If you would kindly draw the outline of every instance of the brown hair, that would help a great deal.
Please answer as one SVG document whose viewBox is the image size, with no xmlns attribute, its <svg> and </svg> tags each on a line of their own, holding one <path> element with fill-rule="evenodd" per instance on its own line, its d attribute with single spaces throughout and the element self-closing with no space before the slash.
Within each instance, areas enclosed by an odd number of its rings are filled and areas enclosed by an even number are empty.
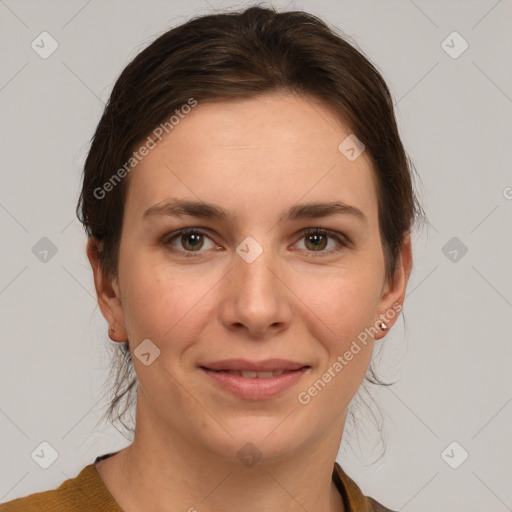
<svg viewBox="0 0 512 512">
<path fill-rule="evenodd" d="M 116 276 L 125 197 L 130 181 L 128 173 L 99 198 L 98 191 L 132 158 L 134 149 L 174 112 L 194 98 L 198 102 L 242 99 L 273 92 L 292 92 L 324 101 L 364 144 L 373 164 L 378 192 L 379 227 L 385 256 L 387 277 L 393 278 L 397 260 L 405 235 L 422 212 L 413 191 L 411 171 L 413 167 L 402 146 L 394 114 L 392 98 L 384 80 L 374 66 L 349 42 L 317 17 L 304 12 L 280 12 L 254 5 L 246 10 L 197 17 L 162 34 L 128 64 L 116 82 L 97 128 L 84 166 L 83 186 L 77 208 L 77 215 L 88 235 L 101 242 L 100 262 L 107 277 Z M 137 381 L 126 342 L 117 353 L 116 383 L 108 412 L 109 419 L 119 420 L 131 432 L 135 431 L 123 422 L 122 417 L 131 406 L 131 394 Z M 367 377 L 370 382 L 381 383 L 371 365 Z M 125 407 L 121 407 L 122 399 L 127 397 Z M 114 418 L 118 408 L 122 411 Z"/>
</svg>

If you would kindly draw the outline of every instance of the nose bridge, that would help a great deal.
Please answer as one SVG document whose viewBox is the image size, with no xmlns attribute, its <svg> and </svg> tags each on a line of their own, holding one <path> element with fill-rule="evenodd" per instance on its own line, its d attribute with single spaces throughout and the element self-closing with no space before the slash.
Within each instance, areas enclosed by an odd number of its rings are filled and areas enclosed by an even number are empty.
<svg viewBox="0 0 512 512">
<path fill-rule="evenodd" d="M 236 275 L 239 276 L 241 285 L 243 282 L 243 289 L 247 292 L 251 292 L 254 294 L 263 294 L 268 295 L 267 300 L 272 296 L 273 298 L 276 285 L 276 273 L 275 269 L 277 265 L 275 261 L 276 257 L 270 249 L 265 250 L 253 260 L 248 260 L 238 254 L 239 257 L 236 259 L 235 268 Z M 248 256 L 254 248 L 249 248 Z M 247 293 L 249 296 L 251 293 Z"/>
<path fill-rule="evenodd" d="M 249 308 L 254 308 L 261 309 L 264 303 L 268 309 L 276 299 L 277 288 L 276 283 L 276 276 L 274 268 L 276 267 L 276 256 L 270 248 L 264 249 L 252 239 L 244 242 L 237 248 L 237 254 L 238 258 L 235 258 L 235 272 L 239 282 L 239 290 L 242 296 L 240 297 Z"/>
<path fill-rule="evenodd" d="M 222 321 L 229 329 L 245 327 L 254 336 L 263 336 L 269 328 L 275 329 L 287 325 L 291 318 L 290 306 L 286 297 L 286 288 L 280 283 L 279 272 L 279 262 L 276 254 L 269 248 L 265 248 L 253 238 L 247 237 L 237 248 L 233 263 L 234 267 L 230 275 L 230 283 L 222 312 Z"/>
</svg>

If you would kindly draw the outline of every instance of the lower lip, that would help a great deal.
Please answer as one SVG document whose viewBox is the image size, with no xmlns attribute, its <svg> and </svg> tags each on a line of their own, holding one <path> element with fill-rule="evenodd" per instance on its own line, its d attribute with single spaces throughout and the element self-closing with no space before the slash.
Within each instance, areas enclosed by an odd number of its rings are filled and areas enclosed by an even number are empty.
<svg viewBox="0 0 512 512">
<path fill-rule="evenodd" d="M 224 389 L 238 397 L 245 400 L 259 400 L 271 398 L 283 392 L 296 384 L 309 368 L 305 367 L 297 370 L 287 371 L 280 375 L 266 378 L 248 378 L 237 375 L 210 370 L 203 368 L 201 369 L 219 384 Z"/>
</svg>

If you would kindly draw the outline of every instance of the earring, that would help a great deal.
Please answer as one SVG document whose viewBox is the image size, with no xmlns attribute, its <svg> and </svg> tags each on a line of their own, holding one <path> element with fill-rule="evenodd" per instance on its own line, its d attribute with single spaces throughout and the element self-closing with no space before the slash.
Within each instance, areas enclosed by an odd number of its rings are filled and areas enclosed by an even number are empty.
<svg viewBox="0 0 512 512">
<path fill-rule="evenodd" d="M 115 330 L 116 329 L 112 326 L 110 327 L 109 328 L 109 332 L 114 332 Z"/>
<path fill-rule="evenodd" d="M 386 323 L 385 323 L 381 321 L 379 325 L 380 329 L 384 331 L 388 329 L 389 328 Z"/>
</svg>

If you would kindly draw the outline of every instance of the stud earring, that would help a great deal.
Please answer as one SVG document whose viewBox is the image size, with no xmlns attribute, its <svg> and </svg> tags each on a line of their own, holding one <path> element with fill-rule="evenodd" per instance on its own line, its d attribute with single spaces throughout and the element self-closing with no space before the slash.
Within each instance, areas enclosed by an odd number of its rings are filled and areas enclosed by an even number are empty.
<svg viewBox="0 0 512 512">
<path fill-rule="evenodd" d="M 109 332 L 114 332 L 115 330 L 116 329 L 112 326 L 110 327 L 109 328 Z"/>
<path fill-rule="evenodd" d="M 387 324 L 381 321 L 379 326 L 381 330 L 385 331 L 386 330 L 389 328 Z"/>
</svg>

